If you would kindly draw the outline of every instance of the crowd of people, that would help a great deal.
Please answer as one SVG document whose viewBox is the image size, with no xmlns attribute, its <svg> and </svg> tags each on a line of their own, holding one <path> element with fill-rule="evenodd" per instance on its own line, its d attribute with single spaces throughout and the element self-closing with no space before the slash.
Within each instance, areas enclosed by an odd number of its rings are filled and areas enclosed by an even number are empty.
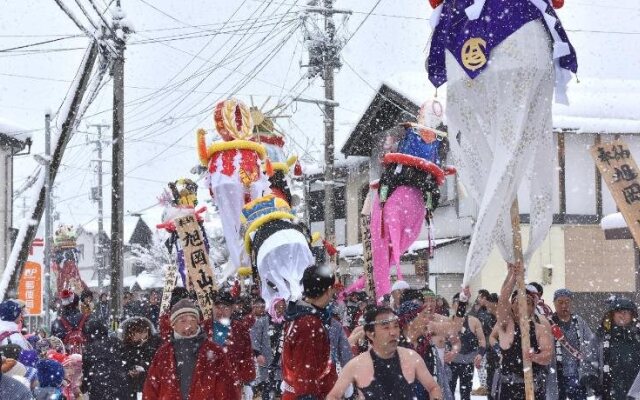
<svg viewBox="0 0 640 400">
<path fill-rule="evenodd" d="M 204 317 L 191 292 L 181 287 L 174 288 L 167 310 L 160 312 L 160 292 L 151 292 L 144 300 L 127 292 L 118 329 L 113 333 L 106 294 L 95 301 L 91 292 L 77 294 L 66 290 L 59 294 L 60 308 L 51 326 L 28 334 L 22 326 L 23 303 L 10 299 L 0 303 L 0 353 L 3 357 L 0 378 L 0 399 L 150 399 L 190 400 L 209 399 L 317 400 L 322 399 L 404 399 L 453 400 L 457 391 L 462 400 L 478 395 L 500 400 L 525 399 L 523 358 L 516 279 L 522 266 L 512 264 L 499 294 L 480 290 L 472 303 L 468 290 L 455 295 L 449 304 L 426 287 L 417 289 L 400 280 L 394 283 L 390 294 L 380 299 L 371 299 L 363 292 L 344 293 L 328 265 L 309 267 L 302 276 L 303 299 L 288 303 L 281 297 L 266 305 L 255 286 L 245 294 L 235 288 L 219 290 L 213 302 L 213 317 Z M 532 364 L 535 399 L 585 399 L 591 395 L 608 400 L 626 399 L 640 369 L 640 325 L 637 319 L 637 307 L 631 300 L 618 297 L 609 299 L 608 309 L 595 331 L 573 309 L 573 292 L 561 288 L 553 293 L 553 309 L 542 301 L 543 287 L 534 282 L 526 286 L 526 295 L 531 351 L 523 357 Z M 475 373 L 480 377 L 480 387 L 472 389 Z"/>
</svg>

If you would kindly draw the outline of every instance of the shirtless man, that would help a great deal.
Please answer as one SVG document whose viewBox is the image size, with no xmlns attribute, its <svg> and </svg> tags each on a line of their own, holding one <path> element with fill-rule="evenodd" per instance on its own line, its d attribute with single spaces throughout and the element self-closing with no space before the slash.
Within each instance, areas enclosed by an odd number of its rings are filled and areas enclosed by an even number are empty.
<svg viewBox="0 0 640 400">
<path fill-rule="evenodd" d="M 398 319 L 391 309 L 384 307 L 370 307 L 364 316 L 366 338 L 371 342 L 371 349 L 351 360 L 343 369 L 338 380 L 329 394 L 327 400 L 340 400 L 350 384 L 354 384 L 365 399 L 386 400 L 384 399 L 409 400 L 415 397 L 414 387 L 417 380 L 428 390 L 430 400 L 442 400 L 441 390 L 427 369 L 424 360 L 413 350 L 398 347 L 400 332 Z"/>
<path fill-rule="evenodd" d="M 496 396 L 496 400 L 524 400 L 525 396 L 524 389 L 521 334 L 519 324 L 519 313 L 517 292 L 513 292 L 516 282 L 516 277 L 522 273 L 523 264 L 509 264 L 509 270 L 501 290 L 497 310 L 497 322 L 490 339 L 491 344 L 495 345 L 497 337 L 498 350 L 501 356 L 501 368 Z M 546 366 L 551 362 L 552 356 L 553 340 L 548 327 L 541 320 L 534 315 L 536 298 L 535 293 L 527 293 L 527 310 L 530 323 L 530 333 L 531 351 L 524 356 L 533 364 L 535 395 L 536 400 L 545 398 L 545 390 L 547 370 Z"/>
</svg>

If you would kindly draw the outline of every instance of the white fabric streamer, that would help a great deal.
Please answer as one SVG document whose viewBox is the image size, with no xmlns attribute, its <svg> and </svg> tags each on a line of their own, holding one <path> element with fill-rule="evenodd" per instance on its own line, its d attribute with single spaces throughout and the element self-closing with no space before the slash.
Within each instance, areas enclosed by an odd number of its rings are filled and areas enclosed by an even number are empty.
<svg viewBox="0 0 640 400">
<path fill-rule="evenodd" d="M 446 65 L 448 73 L 447 113 L 450 132 L 460 132 L 459 141 L 451 139 L 451 155 L 466 189 L 479 206 L 479 210 L 466 262 L 463 286 L 467 286 L 470 280 L 484 266 L 495 242 L 505 260 L 514 262 L 510 209 L 524 175 L 531 186 L 530 197 L 531 234 L 525 256 L 525 263 L 542 243 L 552 223 L 552 211 L 553 175 L 556 157 L 552 128 L 551 110 L 554 82 L 551 41 L 540 19 L 525 25 L 492 50 L 488 69 L 471 81 L 453 56 L 447 52 Z"/>
<path fill-rule="evenodd" d="M 315 260 L 304 235 L 296 229 L 284 229 L 274 233 L 266 239 L 260 247 L 257 256 L 257 264 L 258 272 L 263 282 L 262 287 L 262 297 L 268 305 L 277 297 L 283 298 L 289 301 L 294 301 L 302 297 L 302 287 L 300 283 L 305 269 L 313 264 Z M 267 280 L 276 286 L 277 291 L 268 286 Z"/>
</svg>

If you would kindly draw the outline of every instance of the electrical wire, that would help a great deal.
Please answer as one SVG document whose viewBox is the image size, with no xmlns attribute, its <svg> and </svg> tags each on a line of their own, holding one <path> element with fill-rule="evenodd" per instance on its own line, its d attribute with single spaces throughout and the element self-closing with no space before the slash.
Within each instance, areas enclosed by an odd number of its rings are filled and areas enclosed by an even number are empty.
<svg viewBox="0 0 640 400">
<path fill-rule="evenodd" d="M 74 23 L 87 37 L 93 38 L 95 39 L 94 35 L 86 28 L 84 26 L 73 14 L 62 1 L 63 0 L 54 0 L 59 7 Z"/>
</svg>

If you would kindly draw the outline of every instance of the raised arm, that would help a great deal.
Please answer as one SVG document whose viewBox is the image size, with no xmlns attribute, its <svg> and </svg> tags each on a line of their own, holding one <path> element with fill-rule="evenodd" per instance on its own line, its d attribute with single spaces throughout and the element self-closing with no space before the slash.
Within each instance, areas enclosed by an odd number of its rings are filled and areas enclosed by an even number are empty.
<svg viewBox="0 0 640 400">
<path fill-rule="evenodd" d="M 497 319 L 497 325 L 505 332 L 507 325 L 512 320 L 510 297 L 516 284 L 516 278 L 524 266 L 520 263 L 508 264 L 508 272 L 502 286 L 497 307 L 496 315 Z"/>
</svg>

